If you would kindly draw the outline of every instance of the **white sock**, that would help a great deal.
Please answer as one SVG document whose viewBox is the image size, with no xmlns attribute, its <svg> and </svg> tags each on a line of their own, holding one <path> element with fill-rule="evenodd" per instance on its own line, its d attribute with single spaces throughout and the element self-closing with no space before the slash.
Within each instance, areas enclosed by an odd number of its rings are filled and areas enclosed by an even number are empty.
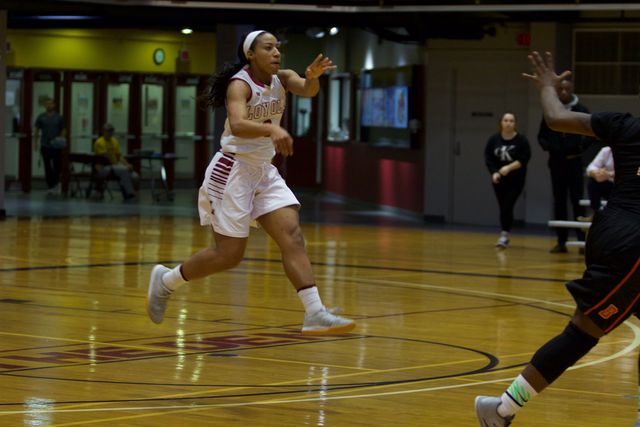
<svg viewBox="0 0 640 427">
<path fill-rule="evenodd" d="M 311 316 L 324 309 L 324 307 L 321 301 L 317 287 L 315 285 L 302 289 L 297 292 L 300 299 L 304 306 L 306 313 Z"/>
<path fill-rule="evenodd" d="M 530 400 L 538 394 L 535 390 L 522 375 L 519 375 L 512 383 L 509 387 L 503 394 L 501 397 L 501 403 L 497 409 L 499 415 L 505 417 L 513 415 L 525 405 Z"/>
<path fill-rule="evenodd" d="M 169 271 L 165 273 L 162 277 L 162 281 L 166 288 L 172 291 L 176 289 L 180 286 L 186 283 L 180 271 L 181 265 L 178 265 Z"/>
<path fill-rule="evenodd" d="M 508 238 L 509 234 L 509 232 L 507 231 L 503 231 L 505 230 L 501 231 L 500 235 L 501 237 L 505 237 Z"/>
</svg>

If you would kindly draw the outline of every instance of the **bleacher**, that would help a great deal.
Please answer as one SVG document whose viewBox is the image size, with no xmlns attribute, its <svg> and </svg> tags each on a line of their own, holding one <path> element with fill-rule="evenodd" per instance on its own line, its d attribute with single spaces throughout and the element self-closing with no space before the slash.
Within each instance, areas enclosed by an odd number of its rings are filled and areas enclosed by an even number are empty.
<svg viewBox="0 0 640 427">
<path fill-rule="evenodd" d="M 560 228 L 581 229 L 586 232 L 591 226 L 592 222 L 588 221 L 580 221 L 558 220 L 550 220 L 547 225 L 551 228 Z M 585 242 L 576 240 L 570 241 L 572 240 L 566 242 L 566 247 L 572 247 L 585 248 Z M 590 201 L 587 199 L 581 199 L 580 202 L 580 206 L 584 206 L 586 207 L 590 206 Z M 603 200 L 602 202 L 602 206 L 605 207 L 607 202 Z"/>
</svg>

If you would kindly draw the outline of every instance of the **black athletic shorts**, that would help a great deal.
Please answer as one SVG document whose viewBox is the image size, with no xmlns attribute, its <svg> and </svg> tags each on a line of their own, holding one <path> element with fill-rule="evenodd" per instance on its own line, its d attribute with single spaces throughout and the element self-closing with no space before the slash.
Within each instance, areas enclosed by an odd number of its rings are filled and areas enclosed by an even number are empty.
<svg viewBox="0 0 640 427">
<path fill-rule="evenodd" d="M 630 316 L 640 312 L 640 216 L 616 208 L 606 208 L 597 213 L 589 230 L 586 244 L 585 259 L 587 267 L 582 278 L 568 282 L 566 286 L 576 302 L 579 309 L 598 325 L 605 333 L 609 333 Z"/>
</svg>

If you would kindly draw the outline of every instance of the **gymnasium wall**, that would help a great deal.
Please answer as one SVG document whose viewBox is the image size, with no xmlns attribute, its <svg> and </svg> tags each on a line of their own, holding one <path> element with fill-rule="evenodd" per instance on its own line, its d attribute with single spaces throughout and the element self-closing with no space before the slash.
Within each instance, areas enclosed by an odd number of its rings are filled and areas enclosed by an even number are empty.
<svg viewBox="0 0 640 427">
<path fill-rule="evenodd" d="M 529 168 L 529 178 L 532 170 L 546 168 L 539 153 L 535 152 L 537 147 L 536 135 L 539 118 L 530 116 L 530 109 L 538 105 L 521 73 L 527 70 L 526 56 L 531 46 L 517 44 L 519 34 L 530 34 L 530 27 L 523 23 L 497 28 L 496 36 L 486 36 L 481 40 L 430 40 L 427 45 L 425 60 L 428 64 L 426 110 L 426 143 L 424 177 L 425 182 L 424 215 L 429 220 L 479 225 L 498 225 L 498 208 L 482 154 L 488 137 L 497 132 L 497 125 L 502 114 L 507 111 L 514 112 L 518 118 L 518 130 L 529 139 L 533 153 Z M 527 188 L 515 208 L 515 219 L 527 221 L 526 207 L 530 186 L 545 186 L 544 182 L 534 179 L 528 179 Z M 546 198 L 541 202 L 547 204 Z"/>
<path fill-rule="evenodd" d="M 349 198 L 400 209 L 422 215 L 424 190 L 423 167 L 424 139 L 414 149 L 396 149 L 372 146 L 364 142 L 354 140 L 344 144 L 323 144 L 323 189 Z M 335 37 L 326 40 L 324 50 L 340 67 L 341 72 L 347 71 L 357 74 L 366 69 L 422 64 L 423 46 L 408 45 L 379 40 L 374 34 L 360 30 L 351 29 L 340 33 Z M 424 92 L 417 95 L 422 99 L 426 98 Z"/>
<path fill-rule="evenodd" d="M 159 73 L 176 73 L 176 59 L 181 48 L 186 48 L 190 53 L 189 74 L 210 74 L 215 68 L 216 36 L 212 33 L 194 33 L 190 35 L 183 35 L 177 32 L 122 29 L 58 29 L 28 30 L 14 29 L 8 31 L 7 37 L 10 47 L 7 66 L 58 69 L 67 69 Z M 165 51 L 166 57 L 163 64 L 157 66 L 153 61 L 153 51 L 159 47 Z"/>
<path fill-rule="evenodd" d="M 310 38 L 304 34 L 289 34 L 280 38 L 281 44 L 281 64 L 282 68 L 292 69 L 303 76 L 306 68 L 313 60 L 318 53 L 324 53 L 322 44 L 319 40 L 315 40 Z"/>
</svg>

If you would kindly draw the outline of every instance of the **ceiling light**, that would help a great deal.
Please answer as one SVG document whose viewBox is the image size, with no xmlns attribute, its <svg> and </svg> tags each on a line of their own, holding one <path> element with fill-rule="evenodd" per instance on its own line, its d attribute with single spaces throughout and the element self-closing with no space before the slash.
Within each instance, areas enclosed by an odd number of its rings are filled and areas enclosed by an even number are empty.
<svg viewBox="0 0 640 427">
<path fill-rule="evenodd" d="M 329 31 L 329 34 L 332 36 L 334 36 L 338 34 L 339 33 L 339 29 L 336 27 L 331 27 Z"/>
<path fill-rule="evenodd" d="M 310 37 L 315 39 L 319 39 L 325 36 L 326 34 L 325 30 L 321 28 L 317 27 L 312 27 L 307 29 L 305 33 Z"/>
<path fill-rule="evenodd" d="M 190 28 L 183 28 L 181 31 L 181 33 L 186 35 L 194 33 L 192 32 L 194 31 Z"/>
</svg>

